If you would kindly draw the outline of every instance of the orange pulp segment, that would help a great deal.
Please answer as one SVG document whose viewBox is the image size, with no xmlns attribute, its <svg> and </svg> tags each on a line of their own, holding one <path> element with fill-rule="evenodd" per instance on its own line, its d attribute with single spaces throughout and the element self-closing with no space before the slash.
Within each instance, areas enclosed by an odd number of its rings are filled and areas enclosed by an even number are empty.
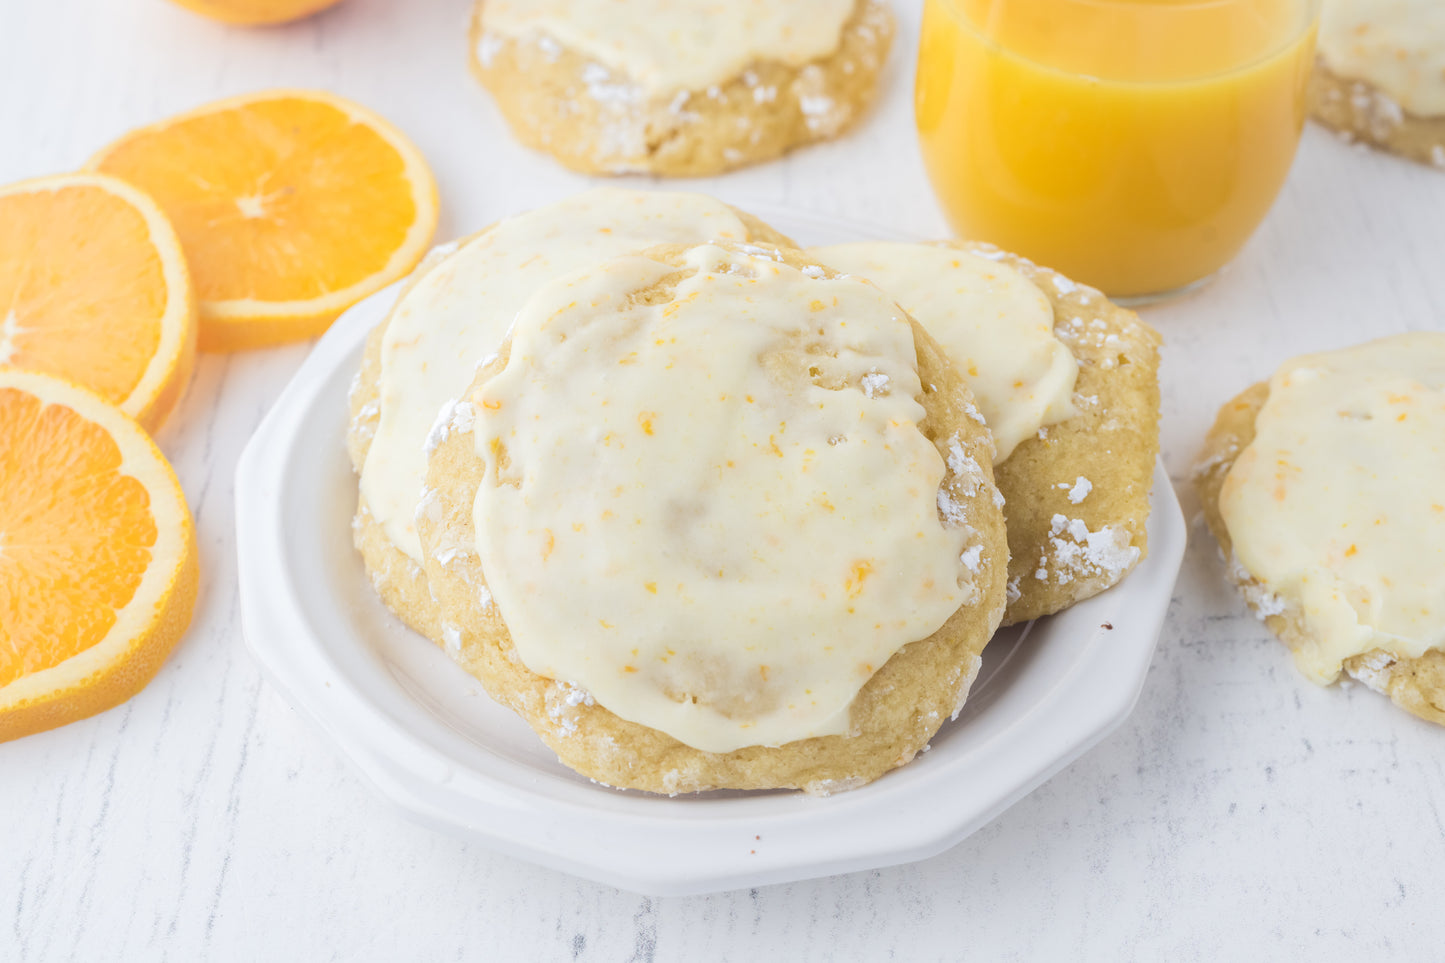
<svg viewBox="0 0 1445 963">
<path fill-rule="evenodd" d="M 253 94 L 215 103 L 128 134 L 93 157 L 90 167 L 125 179 L 155 197 L 179 232 L 200 301 L 200 345 L 203 350 L 232 350 L 304 339 L 320 333 L 347 307 L 408 273 L 428 249 L 439 216 L 434 178 L 418 150 L 385 120 L 357 105 L 323 92 L 283 90 Z"/>
</svg>

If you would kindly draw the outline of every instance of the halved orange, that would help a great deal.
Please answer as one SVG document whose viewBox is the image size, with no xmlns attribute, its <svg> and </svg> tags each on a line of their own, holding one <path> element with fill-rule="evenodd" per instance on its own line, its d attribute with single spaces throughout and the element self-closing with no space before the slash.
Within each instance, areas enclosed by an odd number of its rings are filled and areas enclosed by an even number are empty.
<svg viewBox="0 0 1445 963">
<path fill-rule="evenodd" d="M 287 22 L 308 16 L 336 4 L 340 0 L 173 0 L 178 4 L 204 16 L 224 22 L 243 25 L 267 25 Z"/>
<path fill-rule="evenodd" d="M 155 675 L 190 623 L 198 589 L 197 552 L 192 518 L 174 472 L 141 426 L 94 392 L 48 374 L 0 369 L 0 742 L 89 717 L 131 698 Z"/>
<path fill-rule="evenodd" d="M 89 386 L 154 431 L 180 399 L 193 370 L 196 346 L 196 311 L 190 279 L 178 237 L 158 205 L 139 190 L 113 177 L 95 174 L 70 174 L 31 180 L 0 187 L 0 364 L 53 373 Z"/>
<path fill-rule="evenodd" d="M 200 347 L 204 350 L 232 350 L 305 339 L 321 332 L 347 307 L 408 273 L 425 253 L 435 232 L 438 210 L 434 178 L 418 150 L 385 120 L 357 105 L 323 92 L 281 89 L 221 101 L 128 134 L 93 157 L 88 168 L 121 177 L 154 197 L 179 232 L 200 303 Z"/>
</svg>

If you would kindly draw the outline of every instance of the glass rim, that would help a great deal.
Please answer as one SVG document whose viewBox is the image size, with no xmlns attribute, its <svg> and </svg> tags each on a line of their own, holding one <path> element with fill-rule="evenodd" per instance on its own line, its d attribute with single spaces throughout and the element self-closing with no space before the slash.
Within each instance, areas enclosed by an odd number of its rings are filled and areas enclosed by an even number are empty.
<svg viewBox="0 0 1445 963">
<path fill-rule="evenodd" d="M 960 26 L 993 52 L 1005 54 L 1047 72 L 1068 77 L 1078 77 L 1122 87 L 1181 87 L 1210 82 L 1226 76 L 1252 70 L 1278 57 L 1319 23 L 1324 0 L 1299 0 L 1302 14 L 1297 28 L 1289 32 L 1286 37 L 1259 56 L 1230 68 L 1187 78 L 1168 80 L 1128 80 L 1104 78 L 1055 66 L 1009 49 L 985 34 L 976 21 L 961 8 L 966 0 L 937 0 L 953 13 Z M 1148 0 L 1050 0 L 1058 4 L 1105 9 L 1126 9 L 1132 7 L 1149 6 L 1155 9 L 1173 9 L 1183 11 L 1194 11 L 1249 4 L 1252 0 L 1171 0 L 1167 3 L 1155 3 Z M 1007 3 L 1011 0 L 992 0 L 993 3 Z"/>
</svg>

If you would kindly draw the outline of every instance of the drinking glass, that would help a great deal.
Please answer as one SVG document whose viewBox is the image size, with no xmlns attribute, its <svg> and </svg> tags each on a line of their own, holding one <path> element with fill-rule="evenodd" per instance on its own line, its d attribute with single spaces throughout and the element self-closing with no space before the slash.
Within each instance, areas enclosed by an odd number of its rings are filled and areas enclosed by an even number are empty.
<svg viewBox="0 0 1445 963">
<path fill-rule="evenodd" d="M 1313 61 L 1320 0 L 925 0 L 916 85 L 916 121 L 929 178 L 954 229 L 963 236 L 997 244 L 1127 301 L 1153 300 L 1201 284 L 1236 254 L 1267 213 L 1291 166 L 1305 119 L 1307 84 Z"/>
</svg>

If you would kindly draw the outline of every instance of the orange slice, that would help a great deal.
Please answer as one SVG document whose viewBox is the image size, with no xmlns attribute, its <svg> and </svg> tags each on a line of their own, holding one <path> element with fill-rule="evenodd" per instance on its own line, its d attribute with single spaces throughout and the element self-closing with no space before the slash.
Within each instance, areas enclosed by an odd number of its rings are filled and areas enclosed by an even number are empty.
<svg viewBox="0 0 1445 963">
<path fill-rule="evenodd" d="M 322 332 L 343 309 L 408 273 L 427 250 L 436 227 L 438 211 L 435 182 L 422 156 L 402 134 L 375 114 L 330 94 L 310 91 L 270 91 L 218 102 L 128 134 L 95 156 L 88 167 L 123 178 L 155 197 L 179 232 L 200 303 L 200 347 L 204 350 L 232 350 L 304 339 Z"/>
<path fill-rule="evenodd" d="M 305 17 L 336 4 L 340 0 L 173 0 L 180 5 L 210 18 L 229 23 L 244 25 L 266 25 L 283 23 Z"/>
<path fill-rule="evenodd" d="M 0 742 L 41 731 L 97 714 L 132 697 L 153 677 L 190 622 L 199 583 L 193 522 L 174 472 L 141 426 L 97 394 L 52 375 L 0 369 Z"/>
<path fill-rule="evenodd" d="M 171 412 L 189 382 L 196 351 L 196 312 L 189 275 L 177 234 L 154 201 L 120 179 L 94 174 L 72 174 L 26 181 L 0 188 L 0 365 L 49 372 L 88 385 L 153 431 Z"/>
</svg>

